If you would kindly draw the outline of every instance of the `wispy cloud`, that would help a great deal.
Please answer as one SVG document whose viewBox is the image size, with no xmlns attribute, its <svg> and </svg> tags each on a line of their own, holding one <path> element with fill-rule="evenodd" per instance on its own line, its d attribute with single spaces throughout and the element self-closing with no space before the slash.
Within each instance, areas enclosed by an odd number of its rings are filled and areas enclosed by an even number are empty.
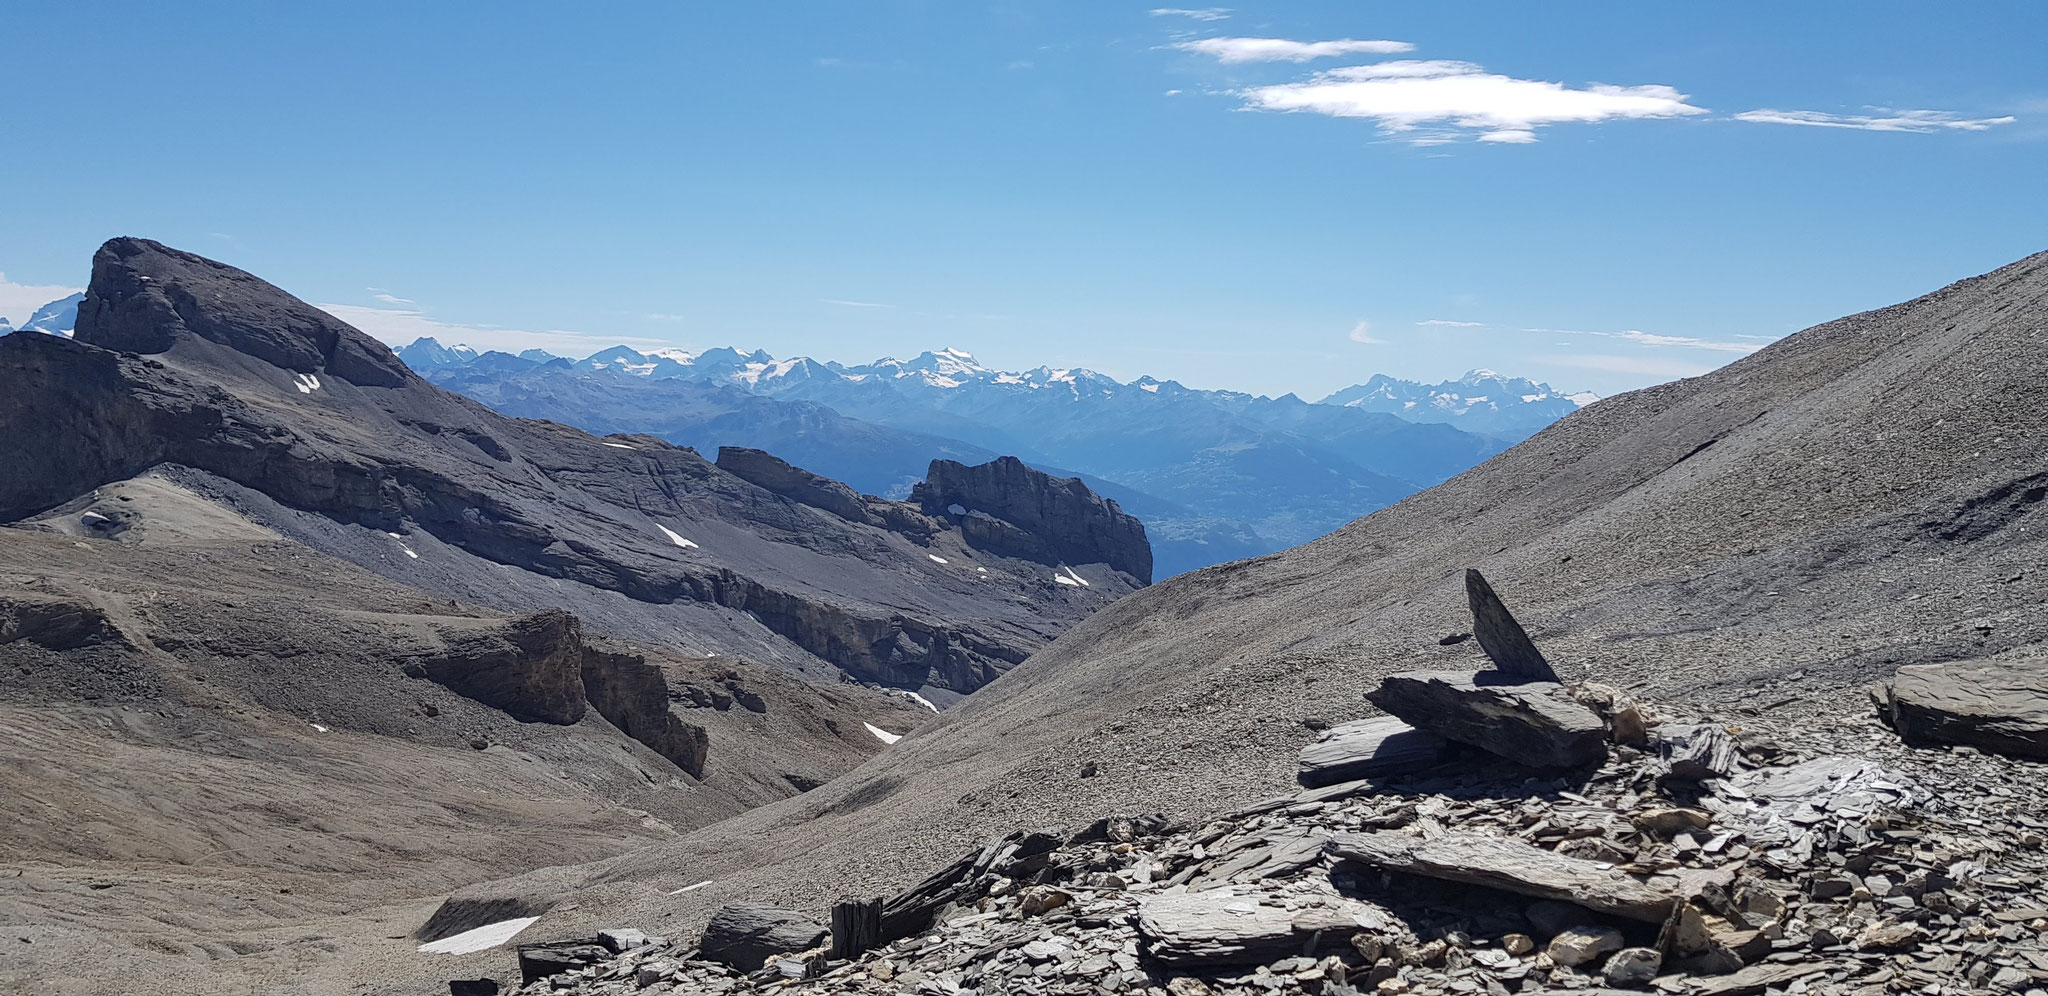
<svg viewBox="0 0 2048 996">
<path fill-rule="evenodd" d="M 642 316 L 645 320 L 672 323 L 681 323 L 687 321 L 686 315 L 663 313 L 647 313 Z"/>
<path fill-rule="evenodd" d="M 1543 328 L 1520 328 L 1521 332 L 1621 339 L 1650 347 L 1680 347 L 1741 354 L 1755 353 L 1769 345 L 1769 341 L 1756 341 L 1738 342 L 1709 340 L 1695 337 L 1654 334 L 1636 330 L 1609 331 Z M 1745 339 L 1759 339 L 1762 337 L 1736 336 Z"/>
<path fill-rule="evenodd" d="M 841 307 L 862 308 L 892 308 L 896 306 L 890 304 L 840 299 L 818 299 L 822 303 Z"/>
<path fill-rule="evenodd" d="M 1156 8 L 1149 11 L 1150 16 L 1161 17 L 1183 17 L 1206 22 L 1223 20 L 1229 17 L 1233 8 L 1211 7 L 1198 9 L 1176 8 Z"/>
<path fill-rule="evenodd" d="M 1575 354 L 1544 357 L 1537 362 L 1560 367 L 1626 374 L 1672 378 L 1697 376 L 1712 371 L 1712 367 L 1678 361 L 1635 356 L 1592 354 Z"/>
<path fill-rule="evenodd" d="M 1485 327 L 1485 323 L 1433 319 L 1417 322 L 1416 325 L 1426 327 L 1446 327 L 1469 328 Z"/>
<path fill-rule="evenodd" d="M 1351 341 L 1363 344 L 1386 344 L 1384 340 L 1374 337 L 1371 333 L 1370 322 L 1360 321 L 1354 325 L 1348 336 Z"/>
<path fill-rule="evenodd" d="M 59 285 L 38 285 L 17 283 L 7 280 L 4 273 L 0 273 L 0 317 L 15 325 L 25 322 L 37 309 L 44 305 L 82 291 L 82 288 Z"/>
<path fill-rule="evenodd" d="M 1321 41 L 1300 41 L 1276 38 L 1220 37 L 1176 43 L 1173 48 L 1215 57 L 1222 63 L 1237 63 L 1275 61 L 1304 62 L 1316 59 L 1355 54 L 1396 54 L 1414 51 L 1414 44 L 1399 41 L 1342 39 Z"/>
<path fill-rule="evenodd" d="M 417 304 L 414 300 L 398 297 L 389 293 L 380 292 L 373 294 L 373 298 L 378 301 L 389 304 L 407 306 Z"/>
<path fill-rule="evenodd" d="M 1443 60 L 1402 60 L 1325 71 L 1299 82 L 1257 87 L 1239 91 L 1249 108 L 1373 120 L 1385 132 L 1404 136 L 1417 145 L 1440 144 L 1451 137 L 1477 132 L 1477 140 L 1498 143 L 1534 143 L 1537 127 L 1566 122 L 1595 123 L 1615 120 L 1674 118 L 1706 113 L 1706 109 L 1689 104 L 1687 95 L 1667 85 L 1617 86 L 1597 83 L 1578 88 L 1555 82 L 1521 79 L 1487 72 L 1475 63 Z M 1425 124 L 1435 129 L 1417 133 Z"/>
<path fill-rule="evenodd" d="M 1968 118 L 1956 112 L 1920 109 L 1898 109 L 1871 107 L 1869 115 L 1850 115 L 1804 110 L 1757 109 L 1736 114 L 1736 119 L 1747 122 L 1834 128 L 1884 132 L 1929 133 L 1946 130 L 1979 131 L 2014 122 L 2014 116 Z"/>
<path fill-rule="evenodd" d="M 366 333 L 391 345 L 405 345 L 420 337 L 433 337 L 445 345 L 465 343 L 481 350 L 496 349 L 515 352 L 531 348 L 540 348 L 557 355 L 579 357 L 619 344 L 639 347 L 669 345 L 664 340 L 606 335 L 563 330 L 525 330 L 445 322 L 432 318 L 417 310 L 338 304 L 319 304 L 319 308 Z"/>
</svg>

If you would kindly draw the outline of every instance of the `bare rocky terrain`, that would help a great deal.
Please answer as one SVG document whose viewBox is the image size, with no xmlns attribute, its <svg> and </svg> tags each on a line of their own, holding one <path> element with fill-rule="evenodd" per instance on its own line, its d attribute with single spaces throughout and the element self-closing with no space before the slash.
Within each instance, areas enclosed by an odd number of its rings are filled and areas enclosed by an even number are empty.
<svg viewBox="0 0 2048 996">
<path fill-rule="evenodd" d="M 1192 822 L 1291 785 L 1296 755 L 1321 725 L 1375 714 L 1363 696 L 1396 670 L 1472 669 L 1483 659 L 1472 641 L 1439 643 L 1467 626 L 1462 569 L 1482 567 L 1566 680 L 1592 679 L 1653 701 L 1677 703 L 1766 737 L 1826 736 L 1872 713 L 1866 690 L 1904 665 L 1985 658 L 2044 639 L 2042 497 L 2048 494 L 2047 410 L 2037 398 L 2048 331 L 2048 253 L 1900 304 L 1814 327 L 1711 374 L 1599 401 L 1472 471 L 1298 549 L 1176 577 L 1094 615 L 966 705 L 823 789 L 598 865 L 548 870 L 468 892 L 559 895 L 576 904 L 535 927 L 564 937 L 621 924 L 688 939 L 724 903 L 767 902 L 815 914 L 846 895 L 890 895 L 983 840 L 1016 830 L 1084 827 L 1106 815 L 1158 812 Z M 709 879 L 711 886 L 672 896 L 678 886 Z"/>
</svg>

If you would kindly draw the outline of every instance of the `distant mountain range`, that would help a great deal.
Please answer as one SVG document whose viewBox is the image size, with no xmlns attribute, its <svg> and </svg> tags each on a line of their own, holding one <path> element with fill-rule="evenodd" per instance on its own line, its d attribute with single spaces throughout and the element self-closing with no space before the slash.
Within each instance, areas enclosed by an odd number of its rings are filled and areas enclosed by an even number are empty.
<svg viewBox="0 0 2048 996">
<path fill-rule="evenodd" d="M 78 307 L 84 295 L 80 292 L 46 304 L 39 308 L 18 328 L 11 326 L 4 318 L 0 318 L 0 336 L 17 331 L 33 331 L 70 337 L 75 329 Z"/>
<path fill-rule="evenodd" d="M 990 368 L 952 348 L 857 366 L 722 347 L 696 352 L 613 347 L 576 361 L 533 350 L 516 355 L 420 339 L 397 353 L 426 378 L 516 416 L 554 419 L 597 432 L 645 432 L 710 453 L 723 444 L 758 448 L 873 494 L 900 498 L 937 456 L 971 462 L 1012 454 L 1048 472 L 1081 478 L 1146 522 L 1161 576 L 1296 545 L 1469 468 L 1593 399 L 1481 370 L 1435 386 L 1380 376 L 1318 402 L 1198 389 L 1145 376 L 1128 383 L 1085 369 L 1041 367 L 1021 373 Z"/>
</svg>

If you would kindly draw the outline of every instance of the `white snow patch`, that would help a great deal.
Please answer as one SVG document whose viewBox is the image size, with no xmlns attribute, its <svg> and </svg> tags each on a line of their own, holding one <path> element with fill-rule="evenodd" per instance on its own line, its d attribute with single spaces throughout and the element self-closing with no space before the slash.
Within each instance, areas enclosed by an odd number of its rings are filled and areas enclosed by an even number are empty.
<svg viewBox="0 0 2048 996">
<path fill-rule="evenodd" d="M 1521 400 L 1525 403 L 1532 403 L 1546 399 L 1549 396 L 1542 394 L 1533 394 L 1529 395 L 1522 395 Z"/>
<path fill-rule="evenodd" d="M 494 948 L 510 940 L 540 918 L 535 916 L 507 920 L 485 925 L 445 938 L 420 945 L 417 950 L 422 953 L 453 954 L 467 954 Z"/>
<path fill-rule="evenodd" d="M 1056 574 L 1054 580 L 1058 583 L 1070 586 L 1080 586 L 1079 582 L 1064 575 Z"/>
<path fill-rule="evenodd" d="M 1579 407 L 1584 407 L 1600 399 L 1600 396 L 1591 392 L 1581 392 L 1575 394 L 1567 395 L 1566 399 L 1572 402 Z"/>
<path fill-rule="evenodd" d="M 894 734 L 865 722 L 864 725 L 871 734 L 886 744 L 894 744 L 902 739 L 902 735 Z"/>
<path fill-rule="evenodd" d="M 939 564 L 947 564 L 950 562 L 947 559 L 934 554 L 927 554 L 928 558 L 932 561 Z"/>
<path fill-rule="evenodd" d="M 665 526 L 657 523 L 657 528 L 679 547 L 687 549 L 692 548 L 698 548 L 699 544 L 687 539 Z"/>
<path fill-rule="evenodd" d="M 906 690 L 899 690 L 901 693 L 920 705 L 935 713 L 939 711 L 935 704 L 918 693 L 914 691 Z"/>
<path fill-rule="evenodd" d="M 608 447 L 632 450 L 637 448 L 627 444 L 612 442 L 604 442 L 603 445 Z"/>
<path fill-rule="evenodd" d="M 329 728 L 317 723 L 309 723 L 310 728 L 323 733 L 330 732 Z"/>
<path fill-rule="evenodd" d="M 1138 385 L 1140 389 L 1155 394 L 1159 392 L 1159 385 L 1155 383 L 1146 383 Z"/>
<path fill-rule="evenodd" d="M 975 567 L 977 572 L 985 574 L 987 573 L 987 568 L 979 566 Z"/>
<path fill-rule="evenodd" d="M 711 884 L 713 880 L 703 880 L 666 893 L 668 895 L 677 895 L 693 891 L 702 888 Z"/>
<path fill-rule="evenodd" d="M 401 546 L 401 548 L 408 557 L 412 559 L 418 559 L 419 554 L 407 547 Z"/>
<path fill-rule="evenodd" d="M 1085 587 L 1090 586 L 1090 582 L 1078 575 L 1070 566 L 1062 565 L 1063 569 L 1067 572 L 1067 578 L 1071 579 L 1067 583 Z"/>
<path fill-rule="evenodd" d="M 296 374 L 294 381 L 294 385 L 300 393 L 309 394 L 318 389 L 320 385 L 316 376 L 309 374 Z"/>
</svg>

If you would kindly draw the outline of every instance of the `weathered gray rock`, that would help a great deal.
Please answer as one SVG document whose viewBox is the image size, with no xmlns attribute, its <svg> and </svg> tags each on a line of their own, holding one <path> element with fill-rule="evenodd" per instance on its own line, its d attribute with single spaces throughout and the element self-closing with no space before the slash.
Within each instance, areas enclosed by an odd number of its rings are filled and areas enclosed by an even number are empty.
<svg viewBox="0 0 2048 996">
<path fill-rule="evenodd" d="M 1710 725 L 1661 727 L 1657 733 L 1657 747 L 1669 764 L 1671 777 L 1688 780 L 1701 780 L 1730 777 L 1739 771 L 1739 755 L 1732 737 L 1721 727 Z"/>
<path fill-rule="evenodd" d="M 1315 935 L 1334 945 L 1363 930 L 1385 930 L 1393 926 L 1390 916 L 1375 907 L 1334 898 L 1320 898 L 1290 911 L 1280 900 L 1256 894 L 1243 895 L 1227 890 L 1160 895 L 1146 900 L 1140 907 L 1137 926 L 1149 954 L 1164 966 L 1189 967 L 1261 963 L 1300 953 L 1305 939 Z"/>
<path fill-rule="evenodd" d="M 1410 772 L 1431 766 L 1441 760 L 1446 744 L 1441 737 L 1421 731 L 1396 717 L 1376 717 L 1337 725 L 1326 730 L 1300 753 L 1297 779 L 1305 787 L 1320 787 L 1341 782 Z"/>
<path fill-rule="evenodd" d="M 647 662 L 642 655 L 612 652 L 587 646 L 582 648 L 581 678 L 587 702 L 622 732 L 661 755 L 695 778 L 704 778 L 709 751 L 709 736 L 703 727 L 683 720 L 670 709 L 670 689 L 660 668 Z"/>
<path fill-rule="evenodd" d="M 700 957 L 749 972 L 761 969 L 768 959 L 777 955 L 809 950 L 823 942 L 828 934 L 826 927 L 795 911 L 755 905 L 735 905 L 721 908 L 707 924 L 699 941 Z"/>
<path fill-rule="evenodd" d="M 538 980 L 608 960 L 612 953 L 601 945 L 586 941 L 565 941 L 519 945 L 517 958 L 523 984 L 528 984 Z"/>
<path fill-rule="evenodd" d="M 1480 572 L 1468 567 L 1465 576 L 1468 599 L 1474 618 L 1474 634 L 1484 651 L 1504 675 L 1523 682 L 1559 682 L 1556 673 Z"/>
<path fill-rule="evenodd" d="M 1379 688 L 1366 696 L 1374 705 L 1424 731 L 1481 748 L 1518 763 L 1537 768 L 1570 768 L 1599 762 L 1606 757 L 1606 728 L 1596 713 L 1574 699 L 1562 685 L 1544 683 L 1524 684 L 1488 684 L 1490 672 L 1406 672 L 1387 677 Z"/>
<path fill-rule="evenodd" d="M 1515 894 L 1574 903 L 1585 908 L 1635 920 L 1662 923 L 1668 916 L 1677 897 L 1607 866 L 1545 850 L 1518 840 L 1467 833 L 1452 833 L 1428 840 L 1386 831 L 1338 836 L 1327 845 L 1328 852 L 1339 860 L 1355 861 L 1386 870 L 1497 889 Z"/>
<path fill-rule="evenodd" d="M 1609 985 L 1624 988 L 1646 988 L 1656 977 L 1661 967 L 1662 957 L 1656 949 L 1636 947 L 1623 949 L 1615 953 L 1608 961 L 1603 970 L 1603 977 Z"/>
<path fill-rule="evenodd" d="M 2009 756 L 2048 760 L 2048 657 L 2031 648 L 1979 660 L 1901 667 L 1892 683 L 1879 693 L 1879 714 L 1908 744 L 1962 744 Z"/>
</svg>

